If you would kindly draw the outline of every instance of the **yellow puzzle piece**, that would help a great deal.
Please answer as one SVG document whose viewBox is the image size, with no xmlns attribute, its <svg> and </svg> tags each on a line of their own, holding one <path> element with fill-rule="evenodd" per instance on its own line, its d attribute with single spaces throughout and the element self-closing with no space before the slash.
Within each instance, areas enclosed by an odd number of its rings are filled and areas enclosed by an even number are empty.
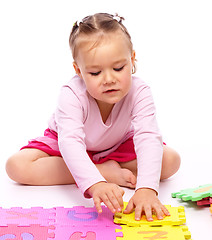
<svg viewBox="0 0 212 240">
<path fill-rule="evenodd" d="M 164 219 L 159 221 L 155 215 L 153 215 L 153 221 L 150 221 L 152 222 L 146 220 L 146 216 L 143 215 L 140 221 L 135 220 L 135 212 L 133 212 L 129 214 L 120 213 L 116 213 L 114 217 L 114 223 L 121 224 L 125 224 L 129 226 L 133 226 L 137 227 L 143 225 L 155 226 L 166 225 L 173 225 L 171 226 L 177 225 L 181 225 L 185 223 L 186 221 L 184 207 L 180 206 L 181 207 L 172 207 L 169 205 L 165 205 L 166 209 L 167 208 L 171 215 L 169 216 L 164 216 Z M 127 204 L 125 201 L 124 205 L 124 209 L 126 208 Z"/>
<path fill-rule="evenodd" d="M 191 235 L 186 226 L 163 226 L 151 227 L 146 225 L 139 227 L 131 227 L 124 225 L 123 225 L 121 230 L 116 230 L 118 233 L 119 231 L 123 232 L 123 237 L 118 237 L 115 239 L 120 240 L 156 240 L 160 239 L 173 240 L 180 240 L 191 239 Z"/>
</svg>

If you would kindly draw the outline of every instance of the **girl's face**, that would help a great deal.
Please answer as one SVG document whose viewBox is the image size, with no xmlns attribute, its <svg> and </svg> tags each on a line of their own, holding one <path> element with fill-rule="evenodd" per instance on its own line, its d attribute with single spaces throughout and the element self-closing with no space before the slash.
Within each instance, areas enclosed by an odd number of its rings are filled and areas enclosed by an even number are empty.
<svg viewBox="0 0 212 240">
<path fill-rule="evenodd" d="M 79 48 L 76 60 L 73 64 L 76 72 L 84 81 L 86 85 L 88 93 L 96 100 L 98 105 L 104 107 L 104 106 L 113 105 L 121 100 L 129 91 L 131 86 L 132 76 L 132 69 L 134 65 L 135 59 L 135 52 L 130 50 L 129 43 L 125 35 L 120 31 L 113 33 L 109 33 L 100 37 L 102 37 L 99 41 L 99 35 L 95 34 L 88 40 L 82 41 Z"/>
</svg>

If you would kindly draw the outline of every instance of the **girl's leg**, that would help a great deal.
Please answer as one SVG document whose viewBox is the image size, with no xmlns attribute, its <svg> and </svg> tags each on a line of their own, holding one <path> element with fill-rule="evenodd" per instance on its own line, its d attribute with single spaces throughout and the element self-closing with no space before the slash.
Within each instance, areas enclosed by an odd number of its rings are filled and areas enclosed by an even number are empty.
<svg viewBox="0 0 212 240">
<path fill-rule="evenodd" d="M 60 157 L 50 156 L 46 153 L 40 150 L 31 148 L 29 149 L 24 149 L 20 151 L 8 159 L 6 166 L 6 170 L 10 178 L 15 181 L 22 184 L 35 185 L 50 185 L 67 184 L 71 184 L 75 183 L 75 182 L 63 159 Z M 109 182 L 115 183 L 121 186 L 127 187 L 134 188 L 136 183 L 137 169 L 137 159 L 130 162 L 122 163 L 118 164 L 117 162 L 111 160 L 101 164 L 97 164 L 96 166 L 105 179 Z M 168 147 L 164 145 L 163 161 L 162 163 L 161 180 L 168 178 L 174 174 L 179 169 L 180 163 L 180 157 L 175 151 Z"/>
<path fill-rule="evenodd" d="M 164 144 L 163 150 L 164 148 L 162 161 L 161 180 L 162 180 L 166 179 L 170 177 L 175 174 L 178 170 L 179 169 L 181 160 L 179 155 L 176 151 L 165 145 Z M 122 163 L 120 163 L 120 166 L 123 168 L 129 169 L 136 177 L 137 175 L 137 160 L 133 160 L 133 161 Z"/>
<path fill-rule="evenodd" d="M 8 159 L 6 166 L 6 170 L 10 178 L 15 181 L 22 184 L 33 185 L 50 185 L 67 184 L 71 184 L 75 183 L 75 182 L 63 159 L 61 157 L 51 156 L 44 152 L 38 149 L 28 148 L 20 151 Z M 96 165 L 97 168 L 103 176 L 108 182 L 112 182 L 125 187 L 135 188 L 136 178 L 129 169 L 122 169 L 118 163 L 112 160 L 101 164 Z"/>
<path fill-rule="evenodd" d="M 75 182 L 66 165 L 62 158 L 54 156 L 50 156 L 46 153 L 40 150 L 31 148 L 27 148 L 18 152 L 8 159 L 6 166 L 6 170 L 9 177 L 13 180 L 17 182 L 22 184 L 33 185 L 49 185 L 68 184 L 76 183 Z"/>
<path fill-rule="evenodd" d="M 99 171 L 107 181 L 108 182 L 117 184 L 117 185 L 126 187 L 131 188 L 135 188 L 136 186 L 136 175 L 130 170 L 126 168 L 122 168 L 119 163 L 113 160 L 109 160 L 101 164 L 97 164 L 96 167 L 97 167 Z"/>
<path fill-rule="evenodd" d="M 179 154 L 176 151 L 165 145 L 164 147 L 163 158 L 162 165 L 161 176 L 161 180 L 167 179 L 173 175 L 177 172 L 179 168 L 181 163 L 181 159 Z"/>
</svg>

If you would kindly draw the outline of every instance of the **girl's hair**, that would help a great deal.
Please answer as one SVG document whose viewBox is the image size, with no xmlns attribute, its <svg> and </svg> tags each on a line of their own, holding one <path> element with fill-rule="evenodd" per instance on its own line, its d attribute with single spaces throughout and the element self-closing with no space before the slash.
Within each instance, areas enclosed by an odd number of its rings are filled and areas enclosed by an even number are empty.
<svg viewBox="0 0 212 240">
<path fill-rule="evenodd" d="M 114 32 L 118 30 L 121 30 L 126 36 L 129 41 L 129 46 L 131 51 L 133 50 L 133 46 L 131 41 L 131 37 L 128 31 L 124 25 L 122 24 L 122 20 L 124 20 L 124 18 L 119 16 L 118 14 L 114 15 L 113 15 L 106 13 L 96 13 L 96 14 L 88 16 L 84 18 L 79 22 L 78 21 L 74 23 L 72 30 L 70 35 L 69 42 L 71 48 L 73 59 L 77 58 L 76 57 L 77 47 L 77 39 L 81 34 L 88 36 L 97 33 L 103 33 L 101 34 L 107 33 Z"/>
</svg>

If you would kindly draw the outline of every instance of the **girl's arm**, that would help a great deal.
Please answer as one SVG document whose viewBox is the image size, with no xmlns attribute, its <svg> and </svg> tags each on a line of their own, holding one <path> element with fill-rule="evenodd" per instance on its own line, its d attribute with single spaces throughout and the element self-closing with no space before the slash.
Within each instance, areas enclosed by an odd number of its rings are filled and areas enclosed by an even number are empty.
<svg viewBox="0 0 212 240">
<path fill-rule="evenodd" d="M 122 197 L 124 192 L 117 184 L 107 183 L 87 154 L 86 149 L 84 127 L 85 112 L 83 108 L 83 104 L 79 101 L 78 97 L 68 86 L 63 88 L 61 94 L 59 98 L 59 104 L 55 116 L 57 127 L 59 148 L 63 157 L 63 158 L 76 182 L 76 183 L 83 193 L 85 197 L 92 197 L 98 212 L 102 212 L 101 206 L 101 202 L 104 202 L 107 207 L 113 212 L 116 211 L 120 211 L 123 207 L 123 201 Z"/>
<path fill-rule="evenodd" d="M 85 196 L 86 197 L 90 197 L 86 192 L 87 189 L 98 182 L 106 181 L 100 173 L 94 164 L 89 157 L 86 151 L 85 139 L 84 126 L 84 110 L 82 105 L 75 93 L 67 86 L 62 88 L 57 109 L 55 115 L 55 119 L 57 127 L 59 148 L 64 160 L 68 167 L 78 186 Z"/>
<path fill-rule="evenodd" d="M 132 118 L 132 122 L 134 129 L 134 141 L 137 158 L 137 164 L 138 168 L 137 175 L 137 183 L 136 190 L 142 188 L 149 188 L 154 190 L 158 193 L 162 162 L 163 150 L 163 146 L 162 137 L 159 130 L 156 119 L 156 112 L 155 107 L 150 89 L 148 86 L 141 86 L 138 90 L 136 94 L 135 104 L 133 109 Z"/>
<path fill-rule="evenodd" d="M 162 219 L 164 214 L 169 216 L 169 213 L 165 207 L 161 204 L 157 196 L 158 191 L 161 172 L 163 149 L 163 144 L 161 135 L 157 124 L 154 104 L 151 92 L 149 86 L 142 86 L 137 92 L 135 100 L 135 104 L 133 110 L 133 121 L 132 121 L 134 128 L 134 141 L 137 158 L 137 182 L 136 191 L 134 195 L 130 200 L 128 205 L 124 213 L 128 213 L 135 209 L 135 217 L 138 221 L 140 219 L 142 214 L 145 213 L 146 217 L 150 222 L 152 219 L 152 213 L 155 212 L 158 218 Z"/>
</svg>

